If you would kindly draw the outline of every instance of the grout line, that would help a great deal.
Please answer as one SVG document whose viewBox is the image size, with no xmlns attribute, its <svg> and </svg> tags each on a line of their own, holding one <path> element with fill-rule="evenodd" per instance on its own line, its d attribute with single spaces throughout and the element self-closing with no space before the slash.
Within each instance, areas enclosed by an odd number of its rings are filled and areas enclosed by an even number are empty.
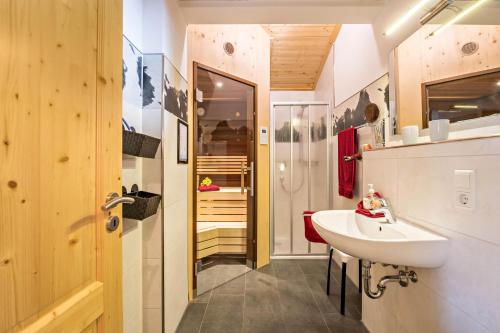
<svg viewBox="0 0 500 333">
<path fill-rule="evenodd" d="M 203 325 L 204 319 L 205 321 L 205 316 L 208 310 L 208 308 L 210 305 L 211 300 L 212 298 L 214 285 L 215 283 L 211 286 L 209 293 L 210 291 L 210 294 L 208 298 L 207 304 L 199 327 L 198 332 L 199 333 L 201 332 L 201 329 Z M 217 273 L 216 276 L 217 277 L 218 277 Z M 216 280 L 217 282 L 217 279 Z"/>
<path fill-rule="evenodd" d="M 303 275 L 306 282 L 307 287 L 312 298 L 316 306 L 320 313 L 324 323 L 327 328 L 327 329 L 330 333 L 331 331 L 326 321 L 326 319 L 323 312 L 320 307 L 318 302 L 313 293 L 309 283 L 308 283 L 306 275 L 304 271 L 301 266 L 302 265 L 298 265 Z"/>
<path fill-rule="evenodd" d="M 286 326 L 282 316 L 282 302 L 279 289 L 279 279 L 276 274 L 276 271 L 274 266 L 271 266 L 271 267 L 273 274 L 274 277 L 276 281 L 276 291 L 278 300 L 278 304 L 279 310 L 278 308 L 278 313 L 273 313 L 278 316 L 279 321 L 286 333 Z M 273 260 L 272 259 L 270 264 L 271 264 Z"/>
<path fill-rule="evenodd" d="M 245 314 L 246 296 L 246 290 L 247 276 L 248 272 L 246 271 L 244 274 L 244 279 L 243 298 L 242 315 L 242 319 L 240 332 L 243 332 L 244 325 L 245 319 Z"/>
</svg>

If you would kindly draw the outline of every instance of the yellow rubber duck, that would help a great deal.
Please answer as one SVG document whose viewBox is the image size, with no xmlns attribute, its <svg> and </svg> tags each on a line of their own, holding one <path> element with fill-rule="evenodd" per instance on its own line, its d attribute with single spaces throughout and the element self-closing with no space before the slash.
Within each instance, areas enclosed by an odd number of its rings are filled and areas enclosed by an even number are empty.
<svg viewBox="0 0 500 333">
<path fill-rule="evenodd" d="M 208 177 L 205 177 L 201 183 L 202 186 L 210 186 L 212 184 L 212 180 Z"/>
</svg>

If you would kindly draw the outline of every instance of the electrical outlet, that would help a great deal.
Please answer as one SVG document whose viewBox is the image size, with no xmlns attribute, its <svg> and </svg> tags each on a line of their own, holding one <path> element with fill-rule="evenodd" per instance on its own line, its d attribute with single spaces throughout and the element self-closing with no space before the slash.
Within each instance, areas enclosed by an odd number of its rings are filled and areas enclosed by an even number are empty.
<svg viewBox="0 0 500 333">
<path fill-rule="evenodd" d="M 454 181 L 455 195 L 454 204 L 457 209 L 462 209 L 471 210 L 475 209 L 475 192 L 475 170 L 454 170 Z"/>
<path fill-rule="evenodd" d="M 474 203 L 473 199 L 474 199 L 471 192 L 462 191 L 458 191 L 456 197 L 456 204 L 455 202 L 456 207 L 469 209 L 473 209 L 474 207 Z"/>
</svg>

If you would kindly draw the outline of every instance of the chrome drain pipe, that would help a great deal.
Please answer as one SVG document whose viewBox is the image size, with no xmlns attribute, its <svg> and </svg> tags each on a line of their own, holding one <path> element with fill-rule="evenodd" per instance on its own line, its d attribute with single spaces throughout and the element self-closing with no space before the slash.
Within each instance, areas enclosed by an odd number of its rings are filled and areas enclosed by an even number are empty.
<svg viewBox="0 0 500 333">
<path fill-rule="evenodd" d="M 376 292 L 371 290 L 371 270 L 372 262 L 367 260 L 363 260 L 363 288 L 367 296 L 372 299 L 377 299 L 383 296 L 387 284 L 391 282 L 398 282 L 401 287 L 407 287 L 410 281 L 415 283 L 419 280 L 415 271 L 409 271 L 407 267 L 403 270 L 399 270 L 399 273 L 396 275 L 388 275 L 381 278 L 378 283 Z"/>
</svg>

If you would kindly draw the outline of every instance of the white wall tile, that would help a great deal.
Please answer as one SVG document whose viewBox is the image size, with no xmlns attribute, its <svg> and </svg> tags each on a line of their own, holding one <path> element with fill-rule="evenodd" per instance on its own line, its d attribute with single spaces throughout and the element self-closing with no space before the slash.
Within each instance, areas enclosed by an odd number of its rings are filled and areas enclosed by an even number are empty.
<svg viewBox="0 0 500 333">
<path fill-rule="evenodd" d="M 162 331 L 162 320 L 161 309 L 157 308 L 145 308 L 143 311 L 144 322 L 143 327 L 143 333 L 161 333 Z"/>
<path fill-rule="evenodd" d="M 392 299 L 386 295 L 376 301 L 363 299 L 363 320 L 371 332 L 392 332 L 393 328 L 400 332 L 500 332 L 500 323 L 498 278 L 500 274 L 500 223 L 496 213 L 500 194 L 500 138 L 475 140 L 390 149 L 370 152 L 364 155 L 363 184 L 372 183 L 391 199 L 398 216 L 441 234 L 450 240 L 449 257 L 442 267 L 435 269 L 416 269 L 420 281 L 405 288 L 390 284 L 388 288 L 397 296 Z M 476 210 L 470 211 L 454 208 L 454 173 L 455 169 L 470 169 L 476 171 Z M 388 312 L 396 316 L 396 321 L 379 319 L 389 317 Z M 380 276 L 381 268 L 377 267 L 373 270 Z"/>
<path fill-rule="evenodd" d="M 162 278 L 161 259 L 143 259 L 143 308 L 156 308 L 161 309 L 162 301 L 161 302 L 162 294 Z"/>
</svg>

